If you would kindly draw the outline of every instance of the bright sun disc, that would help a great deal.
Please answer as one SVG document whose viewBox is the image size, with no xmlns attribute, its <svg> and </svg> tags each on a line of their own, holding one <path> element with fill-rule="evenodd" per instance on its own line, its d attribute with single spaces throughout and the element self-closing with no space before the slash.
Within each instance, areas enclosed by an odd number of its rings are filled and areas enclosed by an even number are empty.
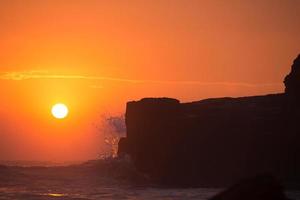
<svg viewBox="0 0 300 200">
<path fill-rule="evenodd" d="M 63 118 L 67 117 L 69 111 L 68 110 L 67 106 L 63 104 L 59 103 L 60 104 L 55 104 L 52 108 L 52 114 L 55 118 L 59 119 L 63 119 Z"/>
</svg>

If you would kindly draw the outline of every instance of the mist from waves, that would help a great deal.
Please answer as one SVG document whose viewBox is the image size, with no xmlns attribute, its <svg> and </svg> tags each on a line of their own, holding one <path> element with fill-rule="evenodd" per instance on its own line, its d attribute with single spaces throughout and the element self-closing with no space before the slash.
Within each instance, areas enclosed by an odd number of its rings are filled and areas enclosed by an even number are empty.
<svg viewBox="0 0 300 200">
<path fill-rule="evenodd" d="M 126 129 L 125 118 L 124 114 L 114 115 L 106 114 L 102 114 L 100 117 L 99 121 L 95 124 L 96 131 L 99 135 L 100 136 L 99 141 L 99 158 L 104 159 L 109 158 L 113 158 L 117 157 L 118 145 L 118 143 L 121 137 L 125 137 L 126 135 Z"/>
</svg>

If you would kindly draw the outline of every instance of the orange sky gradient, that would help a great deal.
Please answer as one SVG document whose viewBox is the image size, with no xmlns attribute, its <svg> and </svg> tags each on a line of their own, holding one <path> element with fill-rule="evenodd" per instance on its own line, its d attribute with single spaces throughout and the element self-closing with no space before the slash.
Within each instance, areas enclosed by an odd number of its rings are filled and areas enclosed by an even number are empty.
<svg viewBox="0 0 300 200">
<path fill-rule="evenodd" d="M 215 0 L 211 1 L 193 0 L 186 1 L 180 0 L 123 1 L 97 0 L 0 0 L 0 91 L 2 91 L 0 109 L 0 160 L 44 160 L 61 161 L 95 159 L 100 154 L 101 134 L 95 127 L 103 114 L 119 114 L 125 111 L 126 101 L 137 100 L 144 97 L 159 97 L 164 96 L 176 98 L 182 101 L 193 101 L 211 97 L 256 95 L 282 92 L 284 88 L 282 82 L 284 77 L 289 71 L 293 60 L 300 52 L 300 0 L 254 0 L 250 1 L 238 0 Z M 51 114 L 51 106 L 59 101 L 69 106 L 70 114 L 66 119 L 58 121 Z"/>
</svg>

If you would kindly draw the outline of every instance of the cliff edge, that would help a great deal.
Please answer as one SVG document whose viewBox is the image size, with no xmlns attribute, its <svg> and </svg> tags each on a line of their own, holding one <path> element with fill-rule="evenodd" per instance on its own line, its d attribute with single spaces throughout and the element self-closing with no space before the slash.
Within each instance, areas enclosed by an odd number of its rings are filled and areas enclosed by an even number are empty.
<svg viewBox="0 0 300 200">
<path fill-rule="evenodd" d="M 175 99 L 167 98 L 145 98 L 139 101 L 127 102 L 126 115 L 127 136 L 119 141 L 119 155 L 128 154 L 132 159 L 137 169 L 142 172 L 149 175 L 152 179 L 160 183 L 171 185 L 200 186 L 227 186 L 245 178 L 262 174 L 270 174 L 288 183 L 300 181 L 300 160 L 298 156 L 300 152 L 299 127 L 300 69 L 300 54 L 293 63 L 291 73 L 283 80 L 286 87 L 285 93 L 268 95 L 236 98 L 226 98 L 208 99 L 196 102 L 182 103 Z"/>
</svg>

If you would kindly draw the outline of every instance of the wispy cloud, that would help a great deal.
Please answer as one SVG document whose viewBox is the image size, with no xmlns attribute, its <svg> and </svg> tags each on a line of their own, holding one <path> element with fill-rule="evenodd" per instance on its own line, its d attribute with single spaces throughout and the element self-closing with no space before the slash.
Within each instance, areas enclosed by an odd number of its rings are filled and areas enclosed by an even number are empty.
<svg viewBox="0 0 300 200">
<path fill-rule="evenodd" d="M 276 87 L 281 86 L 281 83 L 267 83 L 257 84 L 241 82 L 213 82 L 191 81 L 182 81 L 164 80 L 130 79 L 118 78 L 114 77 L 98 76 L 76 75 L 56 74 L 51 74 L 46 71 L 16 71 L 12 72 L 8 72 L 0 73 L 0 80 L 5 80 L 20 81 L 34 79 L 66 79 L 89 80 L 100 80 L 105 81 L 120 82 L 136 84 L 175 84 L 188 85 L 211 86 L 225 86 L 246 87 Z M 104 86 L 92 85 L 91 88 L 101 88 Z"/>
<path fill-rule="evenodd" d="M 7 72 L 3 73 L 0 75 L 0 79 L 5 80 L 10 80 L 19 81 L 33 79 L 74 79 L 93 80 L 105 80 L 109 81 L 126 82 L 135 83 L 140 81 L 136 80 L 126 79 L 110 77 L 97 76 L 93 76 L 73 75 L 69 75 L 55 74 L 51 74 L 46 71 L 23 71 L 21 72 Z"/>
</svg>

